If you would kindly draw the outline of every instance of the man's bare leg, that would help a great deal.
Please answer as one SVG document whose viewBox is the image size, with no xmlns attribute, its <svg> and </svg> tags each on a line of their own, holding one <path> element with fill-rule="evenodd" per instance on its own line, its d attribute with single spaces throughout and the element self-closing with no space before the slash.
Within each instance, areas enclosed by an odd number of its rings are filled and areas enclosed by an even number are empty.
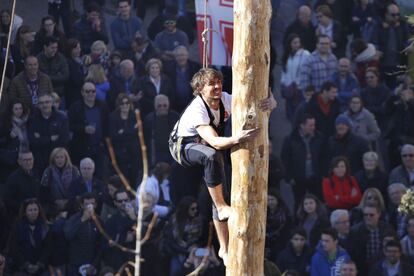
<svg viewBox="0 0 414 276">
<path fill-rule="evenodd" d="M 222 257 L 225 266 L 227 265 L 228 247 L 229 234 L 228 231 L 228 225 L 226 221 L 222 222 L 224 221 L 213 220 L 220 246 L 220 248 L 218 254 L 221 259 Z"/>
<path fill-rule="evenodd" d="M 223 220 L 228 219 L 231 213 L 231 208 L 225 201 L 223 196 L 222 185 L 223 184 L 219 184 L 219 185 L 212 187 L 208 187 L 208 190 L 213 202 L 217 209 L 219 221 Z"/>
</svg>

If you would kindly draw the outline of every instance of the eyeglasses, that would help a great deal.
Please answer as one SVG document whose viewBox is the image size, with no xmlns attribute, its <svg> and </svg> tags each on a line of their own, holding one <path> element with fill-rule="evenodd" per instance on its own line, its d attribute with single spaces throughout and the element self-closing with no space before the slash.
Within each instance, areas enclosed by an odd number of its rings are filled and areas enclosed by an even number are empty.
<svg viewBox="0 0 414 276">
<path fill-rule="evenodd" d="M 188 210 L 193 211 L 197 211 L 198 209 L 198 207 L 192 207 Z"/>
<path fill-rule="evenodd" d="M 124 101 L 119 104 L 121 105 L 129 105 L 129 101 Z"/>
<path fill-rule="evenodd" d="M 376 77 L 374 76 L 367 76 L 364 78 L 369 79 L 374 79 Z"/>
<path fill-rule="evenodd" d="M 351 222 L 348 220 L 344 220 L 342 221 L 338 221 L 335 223 L 340 224 L 348 224 Z"/>
<path fill-rule="evenodd" d="M 171 25 L 176 23 L 176 22 L 172 20 L 167 20 L 169 21 L 165 21 L 164 24 L 167 25 Z"/>
<path fill-rule="evenodd" d="M 364 215 L 363 213 L 364 217 L 373 217 L 376 215 L 372 213 L 364 213 Z"/>
<path fill-rule="evenodd" d="M 168 107 L 168 105 L 166 104 L 157 104 L 157 107 Z"/>
<path fill-rule="evenodd" d="M 400 13 L 390 13 L 389 15 L 392 17 L 399 17 L 400 15 Z"/>
<path fill-rule="evenodd" d="M 116 202 L 120 203 L 129 202 L 129 200 L 127 199 L 122 199 L 118 200 L 117 198 Z"/>
<path fill-rule="evenodd" d="M 86 89 L 83 91 L 87 94 L 95 93 L 97 91 L 94 89 Z"/>
<path fill-rule="evenodd" d="M 405 158 L 413 158 L 414 156 L 414 154 L 402 154 L 402 157 Z"/>
</svg>

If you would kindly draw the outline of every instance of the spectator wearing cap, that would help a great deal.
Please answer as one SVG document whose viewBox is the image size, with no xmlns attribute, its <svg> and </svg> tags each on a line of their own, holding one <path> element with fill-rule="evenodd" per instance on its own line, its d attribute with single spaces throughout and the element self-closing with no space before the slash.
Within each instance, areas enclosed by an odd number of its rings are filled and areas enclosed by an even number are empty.
<svg viewBox="0 0 414 276">
<path fill-rule="evenodd" d="M 112 21 L 111 26 L 111 35 L 115 49 L 120 51 L 124 55 L 130 52 L 133 39 L 139 36 L 143 36 L 142 30 L 142 21 L 135 16 L 131 14 L 131 5 L 130 0 L 118 0 L 118 16 Z"/>
<path fill-rule="evenodd" d="M 337 98 L 341 106 L 341 110 L 344 111 L 348 106 L 349 101 L 352 96 L 359 94 L 359 85 L 357 80 L 351 69 L 351 61 L 347 58 L 341 58 L 338 63 L 338 71 L 331 76 L 331 80 L 335 83 L 338 88 L 338 96 Z"/>
<path fill-rule="evenodd" d="M 201 68 L 200 64 L 189 59 L 189 55 L 188 48 L 182 45 L 175 47 L 174 52 L 174 61 L 165 63 L 165 73 L 169 76 L 172 81 L 175 93 L 171 98 L 172 102 L 172 108 L 178 112 L 182 112 L 184 109 L 193 98 L 193 92 L 191 87 L 190 82 L 194 74 Z"/>
<path fill-rule="evenodd" d="M 101 40 L 108 44 L 108 34 L 104 20 L 101 14 L 101 8 L 97 3 L 91 2 L 86 8 L 86 12 L 80 19 L 76 21 L 73 27 L 73 37 L 78 39 L 81 45 L 82 50 L 85 55 L 90 53 L 91 46 L 94 41 Z"/>
<path fill-rule="evenodd" d="M 327 81 L 323 83 L 321 88 L 321 92 L 313 95 L 306 107 L 306 112 L 313 115 L 316 121 L 316 129 L 322 133 L 326 136 L 332 135 L 335 131 L 335 118 L 339 115 L 340 111 L 340 105 L 337 99 L 338 90 L 335 84 L 331 81 Z"/>
<path fill-rule="evenodd" d="M 144 37 L 138 37 L 133 40 L 131 47 L 132 51 L 130 58 L 134 63 L 135 70 L 136 74 L 139 78 L 144 76 L 146 72 L 145 67 L 146 63 L 152 58 L 157 58 L 159 54 L 149 39 Z"/>
<path fill-rule="evenodd" d="M 62 54 L 58 52 L 58 41 L 53 37 L 47 37 L 44 42 L 43 51 L 37 56 L 39 63 L 39 70 L 48 75 L 52 82 L 54 90 L 62 99 L 64 99 L 65 93 L 65 84 L 69 77 L 69 68 L 67 62 L 65 58 Z M 62 101 L 62 108 L 66 107 L 64 101 Z"/>
<path fill-rule="evenodd" d="M 402 164 L 396 167 L 391 171 L 389 179 L 389 184 L 396 183 L 401 183 L 408 187 L 414 186 L 414 146 L 411 144 L 405 144 L 401 150 L 401 156 Z"/>
<path fill-rule="evenodd" d="M 49 94 L 53 92 L 52 82 L 49 77 L 45 74 L 39 71 L 39 66 L 38 59 L 33 56 L 28 56 L 25 60 L 25 70 L 17 75 L 12 81 L 9 89 L 9 93 L 7 98 L 12 101 L 16 100 L 21 101 L 24 106 L 31 108 L 38 105 L 39 98 L 40 94 Z"/>
<path fill-rule="evenodd" d="M 361 196 L 361 192 L 358 184 L 354 176 L 350 175 L 350 167 L 347 157 L 339 156 L 332 159 L 329 173 L 327 177 L 323 179 L 322 183 L 324 198 L 327 205 L 331 210 L 338 209 L 345 209 L 349 210 L 360 202 Z"/>
<path fill-rule="evenodd" d="M 177 21 L 176 16 L 172 15 L 166 15 L 164 18 L 164 30 L 157 34 L 154 42 L 155 46 L 162 54 L 162 59 L 169 60 L 174 60 L 174 55 L 173 51 L 177 46 L 182 45 L 188 48 L 189 43 L 187 35 L 182 30 L 178 29 L 176 25 Z"/>
<path fill-rule="evenodd" d="M 335 157 L 340 156 L 345 156 L 349 160 L 350 166 L 350 172 L 352 175 L 363 168 L 362 157 L 365 152 L 369 151 L 368 142 L 363 138 L 356 135 L 351 131 L 352 127 L 351 123 L 347 117 L 343 115 L 339 115 L 335 121 L 336 133 L 329 138 L 328 145 L 328 157 L 330 160 Z"/>
</svg>

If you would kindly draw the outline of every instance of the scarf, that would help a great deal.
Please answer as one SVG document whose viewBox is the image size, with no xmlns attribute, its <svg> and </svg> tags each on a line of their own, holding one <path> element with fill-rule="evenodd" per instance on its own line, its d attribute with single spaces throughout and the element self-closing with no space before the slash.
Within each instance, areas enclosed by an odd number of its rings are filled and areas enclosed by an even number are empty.
<svg viewBox="0 0 414 276">
<path fill-rule="evenodd" d="M 20 151 L 24 151 L 29 149 L 29 144 L 27 134 L 27 130 L 26 126 L 27 120 L 27 116 L 23 116 L 22 118 L 18 118 L 14 116 L 12 118 L 12 129 L 14 133 L 16 133 L 20 143 L 19 149 Z"/>
<path fill-rule="evenodd" d="M 54 196 L 55 199 L 68 198 L 68 193 L 69 187 L 74 177 L 73 173 L 72 168 L 71 166 L 68 166 L 62 169 L 60 169 L 55 166 L 51 166 L 51 177 L 52 182 L 50 183 L 51 185 L 52 192 Z"/>
</svg>

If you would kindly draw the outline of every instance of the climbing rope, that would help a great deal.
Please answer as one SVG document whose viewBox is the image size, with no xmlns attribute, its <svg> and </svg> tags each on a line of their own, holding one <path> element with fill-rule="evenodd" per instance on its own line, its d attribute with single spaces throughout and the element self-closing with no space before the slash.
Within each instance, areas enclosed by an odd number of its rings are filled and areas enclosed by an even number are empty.
<svg viewBox="0 0 414 276">
<path fill-rule="evenodd" d="M 202 61 L 203 68 L 207 68 L 209 66 L 208 55 L 208 44 L 209 42 L 208 37 L 208 33 L 211 32 L 217 32 L 211 28 L 208 28 L 207 25 L 207 4 L 208 0 L 204 0 L 204 28 L 201 34 L 202 42 L 203 42 Z"/>
</svg>

